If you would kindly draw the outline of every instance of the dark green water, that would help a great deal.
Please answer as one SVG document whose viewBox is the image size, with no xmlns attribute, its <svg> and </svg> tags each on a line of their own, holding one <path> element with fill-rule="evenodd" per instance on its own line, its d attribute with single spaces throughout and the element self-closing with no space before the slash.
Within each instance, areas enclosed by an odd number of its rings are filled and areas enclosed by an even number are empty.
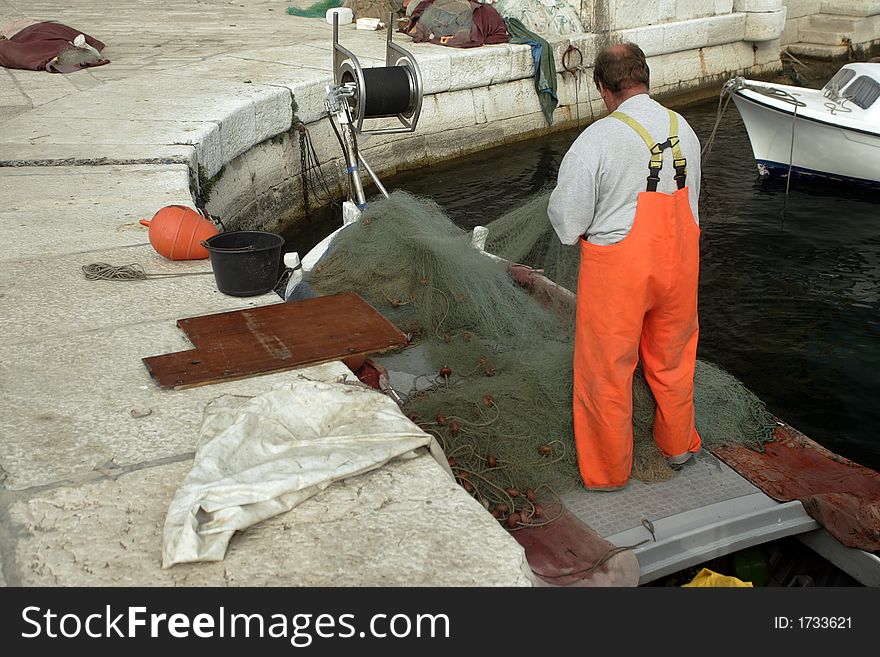
<svg viewBox="0 0 880 657">
<path fill-rule="evenodd" d="M 835 452 L 880 471 L 880 204 L 880 191 L 794 182 L 783 217 L 785 186 L 759 182 L 747 134 L 732 102 L 721 124 L 712 153 L 704 163 L 701 205 L 700 357 L 724 366 L 764 400 L 771 412 Z M 462 228 L 488 223 L 547 185 L 554 185 L 559 163 L 578 131 L 574 130 L 485 152 L 462 160 L 402 174 L 382 181 L 388 187 L 434 198 Z M 705 144 L 716 118 L 717 101 L 678 108 Z M 325 220 L 305 224 L 290 236 L 290 248 L 304 252 L 339 223 Z"/>
</svg>

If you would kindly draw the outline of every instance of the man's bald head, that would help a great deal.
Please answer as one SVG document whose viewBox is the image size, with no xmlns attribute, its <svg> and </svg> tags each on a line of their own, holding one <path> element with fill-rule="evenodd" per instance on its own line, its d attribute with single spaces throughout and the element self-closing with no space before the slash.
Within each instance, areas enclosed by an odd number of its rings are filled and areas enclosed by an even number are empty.
<svg viewBox="0 0 880 657">
<path fill-rule="evenodd" d="M 594 82 L 598 88 L 600 84 L 611 93 L 616 94 L 632 89 L 644 87 L 646 91 L 650 85 L 650 73 L 644 52 L 634 43 L 621 43 L 607 46 L 598 54 L 594 63 Z"/>
</svg>

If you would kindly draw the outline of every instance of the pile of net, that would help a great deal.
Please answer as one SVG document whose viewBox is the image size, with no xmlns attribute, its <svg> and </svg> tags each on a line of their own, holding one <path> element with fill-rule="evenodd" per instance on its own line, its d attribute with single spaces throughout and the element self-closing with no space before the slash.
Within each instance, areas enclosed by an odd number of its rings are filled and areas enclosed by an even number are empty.
<svg viewBox="0 0 880 657">
<path fill-rule="evenodd" d="M 342 0 L 320 0 L 306 7 L 290 6 L 286 10 L 288 14 L 300 17 L 311 18 L 325 17 L 328 10 L 332 8 L 337 8 L 343 5 Z"/>
<path fill-rule="evenodd" d="M 499 13 L 506 18 L 517 18 L 530 30 L 546 37 L 583 33 L 588 30 L 584 29 L 578 10 L 580 3 L 576 4 L 571 0 L 483 0 L 483 2 L 491 2 Z"/>
<path fill-rule="evenodd" d="M 458 228 L 435 202 L 396 190 L 389 198 L 371 201 L 360 220 L 339 233 L 327 254 L 307 276 L 308 283 L 321 294 L 355 291 L 424 347 L 432 372 L 416 379 L 411 391 L 402 391 L 405 409 L 414 421 L 438 438 L 460 483 L 499 517 L 509 517 L 511 511 L 527 505 L 531 525 L 543 510 L 534 500 L 550 490 L 558 493 L 581 485 L 574 450 L 572 412 L 574 314 L 570 296 L 539 301 L 514 281 L 509 271 L 510 261 L 529 265 L 570 290 L 576 289 L 578 249 L 561 245 L 547 219 L 547 194 L 541 194 L 491 223 L 485 249 L 503 259 L 492 258 L 473 246 L 471 233 Z M 706 448 L 742 443 L 758 449 L 770 439 L 775 422 L 763 403 L 730 374 L 714 365 L 699 360 L 696 371 L 696 423 Z M 634 477 L 653 483 L 675 476 L 651 439 L 655 403 L 644 377 L 637 371 L 633 386 Z"/>
</svg>

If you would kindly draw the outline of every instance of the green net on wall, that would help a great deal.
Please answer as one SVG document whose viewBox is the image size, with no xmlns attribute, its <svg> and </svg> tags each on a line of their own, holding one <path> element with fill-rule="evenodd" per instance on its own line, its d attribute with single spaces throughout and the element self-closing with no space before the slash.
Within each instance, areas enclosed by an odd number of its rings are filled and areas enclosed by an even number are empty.
<svg viewBox="0 0 880 657">
<path fill-rule="evenodd" d="M 436 203 L 395 190 L 389 198 L 371 201 L 359 221 L 339 233 L 328 255 L 306 277 L 311 286 L 324 295 L 353 290 L 424 346 L 432 369 L 412 391 L 403 391 L 406 409 L 421 427 L 437 436 L 462 484 L 489 506 L 516 504 L 517 493 L 549 487 L 558 492 L 580 485 L 573 440 L 572 405 L 573 315 L 570 298 L 540 303 L 510 276 L 507 262 L 519 262 L 544 271 L 547 276 L 570 290 L 576 289 L 578 249 L 560 244 L 547 217 L 547 194 L 541 194 L 491 223 L 485 249 L 505 260 L 491 259 L 472 246 L 471 234 L 455 226 Z M 743 444 L 757 448 L 770 439 L 775 422 L 763 403 L 730 374 L 713 364 L 697 362 L 695 399 L 697 426 L 706 447 Z M 646 482 L 660 481 L 675 476 L 651 439 L 655 403 L 644 377 L 637 371 L 633 386 L 634 476 Z"/>
</svg>

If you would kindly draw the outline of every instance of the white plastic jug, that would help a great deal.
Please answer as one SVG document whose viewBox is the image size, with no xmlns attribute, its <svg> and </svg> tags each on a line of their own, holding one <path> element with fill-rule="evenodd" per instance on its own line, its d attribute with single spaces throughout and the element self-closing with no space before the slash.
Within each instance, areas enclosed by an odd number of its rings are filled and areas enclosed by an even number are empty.
<svg viewBox="0 0 880 657">
<path fill-rule="evenodd" d="M 342 7 L 328 9 L 325 16 L 327 24 L 333 25 L 333 18 L 334 14 L 338 15 L 338 25 L 350 24 L 353 19 L 353 9 Z"/>
</svg>

